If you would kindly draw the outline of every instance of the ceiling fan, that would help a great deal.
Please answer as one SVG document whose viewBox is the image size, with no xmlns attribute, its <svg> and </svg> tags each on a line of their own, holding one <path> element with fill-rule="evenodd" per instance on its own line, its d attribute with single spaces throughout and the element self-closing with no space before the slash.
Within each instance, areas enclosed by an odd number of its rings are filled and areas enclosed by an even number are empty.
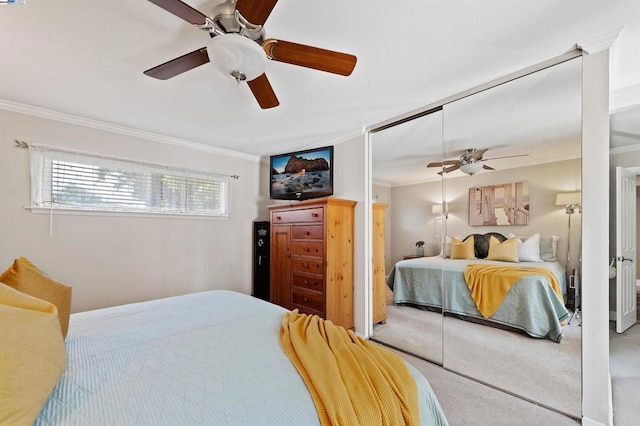
<svg viewBox="0 0 640 426">
<path fill-rule="evenodd" d="M 210 34 L 211 39 L 208 45 L 145 71 L 145 75 L 163 80 L 168 79 L 204 64 L 210 62 L 225 74 L 231 76 L 239 84 L 245 81 L 262 109 L 277 107 L 279 102 L 265 73 L 267 59 L 346 76 L 350 75 L 358 59 L 353 55 L 271 38 L 265 39 L 264 24 L 278 0 L 226 0 L 215 6 L 208 17 L 180 0 L 149 0 L 149 1 Z"/>
<path fill-rule="evenodd" d="M 522 154 L 484 159 L 483 154 L 489 149 L 483 149 L 469 148 L 463 152 L 458 160 L 446 160 L 442 162 L 432 162 L 426 165 L 429 167 L 439 167 L 444 168 L 437 174 L 449 173 L 459 169 L 463 172 L 472 175 L 483 169 L 490 170 L 495 170 L 494 168 L 482 163 L 485 161 L 499 159 L 526 156 L 529 154 Z"/>
</svg>

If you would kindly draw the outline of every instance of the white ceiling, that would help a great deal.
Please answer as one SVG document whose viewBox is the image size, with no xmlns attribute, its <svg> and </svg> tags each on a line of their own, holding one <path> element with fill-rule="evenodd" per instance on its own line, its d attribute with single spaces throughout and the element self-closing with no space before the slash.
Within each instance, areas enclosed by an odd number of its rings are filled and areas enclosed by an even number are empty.
<svg viewBox="0 0 640 426">
<path fill-rule="evenodd" d="M 445 105 L 441 111 L 372 134 L 372 144 L 374 179 L 379 182 L 395 185 L 402 185 L 442 179 L 438 174 L 441 168 L 426 168 L 426 163 L 446 160 L 457 160 L 467 148 L 489 149 L 483 156 L 484 164 L 498 170 L 579 158 L 581 154 L 582 82 L 582 61 L 579 57 L 554 66 Z M 447 177 L 465 176 L 460 170 L 449 173 Z"/>
<path fill-rule="evenodd" d="M 280 101 L 280 107 L 261 111 L 249 90 L 205 65 L 163 82 L 141 74 L 144 70 L 204 46 L 209 36 L 146 0 L 26 0 L 26 5 L 0 5 L 0 99 L 4 108 L 26 105 L 224 149 L 261 156 L 316 146 L 359 131 L 371 125 L 568 51 L 575 44 L 624 25 L 614 54 L 612 88 L 620 90 L 640 85 L 640 1 L 561 1 L 519 0 L 509 1 L 377 0 L 279 0 L 265 26 L 267 36 L 349 53 L 358 56 L 356 68 L 349 78 L 274 62 L 267 63 L 267 74 Z M 187 4 L 207 14 L 216 1 L 186 0 Z"/>
</svg>

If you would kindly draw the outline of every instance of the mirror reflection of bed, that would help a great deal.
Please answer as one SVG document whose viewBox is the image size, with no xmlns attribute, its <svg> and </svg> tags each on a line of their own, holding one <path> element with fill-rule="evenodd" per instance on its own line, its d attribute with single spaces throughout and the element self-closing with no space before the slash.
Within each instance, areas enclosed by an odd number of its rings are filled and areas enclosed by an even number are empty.
<svg viewBox="0 0 640 426">
<path fill-rule="evenodd" d="M 385 271 L 389 284 L 386 290 L 386 321 L 373 325 L 373 339 L 441 365 L 447 369 L 576 418 L 581 416 L 581 319 L 579 315 L 568 323 L 575 307 L 567 305 L 569 276 L 566 271 L 579 271 L 581 216 L 572 214 L 570 235 L 565 208 L 555 204 L 557 193 L 579 192 L 581 181 L 581 59 L 577 58 L 445 105 L 442 110 L 371 134 L 374 202 L 388 204 L 385 219 Z M 532 249 L 535 234 L 540 236 L 538 248 L 548 252 L 547 260 L 510 262 L 514 269 L 545 267 L 553 272 L 561 291 L 553 291 L 552 279 L 538 274 L 526 275 L 510 287 L 497 311 L 487 319 L 480 313 L 464 278 L 464 267 L 471 263 L 509 264 L 509 262 L 451 258 L 445 254 L 452 236 L 461 242 L 472 235 L 484 235 L 500 233 L 500 243 L 514 237 Z M 425 170 L 414 169 L 409 176 L 394 175 L 390 171 L 406 145 L 412 145 L 412 156 L 421 158 L 422 169 L 429 161 L 449 161 L 466 148 L 491 148 L 490 153 L 496 157 L 528 153 L 522 157 L 490 161 L 493 170 L 483 170 L 471 176 L 458 170 L 441 176 L 426 176 Z M 492 222 L 473 225 L 471 217 L 473 199 L 470 194 L 472 188 L 491 189 Z M 418 274 L 428 263 L 430 268 L 432 293 L 424 294 L 424 278 Z M 415 252 L 414 243 L 424 240 L 425 258 L 404 259 Z M 517 221 L 506 213 L 517 200 L 522 213 Z M 448 205 L 446 214 L 432 214 L 438 205 Z M 513 185 L 522 182 L 517 192 Z M 408 171 L 406 161 L 400 168 Z"/>
</svg>

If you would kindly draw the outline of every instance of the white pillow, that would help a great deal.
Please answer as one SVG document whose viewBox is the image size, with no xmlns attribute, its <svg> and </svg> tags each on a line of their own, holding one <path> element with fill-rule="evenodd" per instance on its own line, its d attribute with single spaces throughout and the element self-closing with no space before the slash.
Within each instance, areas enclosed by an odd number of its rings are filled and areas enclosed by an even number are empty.
<svg viewBox="0 0 640 426">
<path fill-rule="evenodd" d="M 557 244 L 559 240 L 559 236 L 551 235 L 545 235 L 540 237 L 540 256 L 543 261 L 557 261 Z"/>
<path fill-rule="evenodd" d="M 517 248 L 519 261 L 524 262 L 539 262 L 542 260 L 540 256 L 540 234 L 536 233 L 526 238 L 523 242 L 521 238 L 518 238 L 518 246 Z M 517 237 L 515 235 L 510 233 L 507 238 Z"/>
</svg>

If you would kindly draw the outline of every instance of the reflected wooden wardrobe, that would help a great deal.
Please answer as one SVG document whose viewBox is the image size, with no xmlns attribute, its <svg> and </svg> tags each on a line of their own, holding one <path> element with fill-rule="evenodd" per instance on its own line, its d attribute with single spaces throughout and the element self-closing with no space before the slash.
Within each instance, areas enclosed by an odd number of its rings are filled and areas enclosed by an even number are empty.
<svg viewBox="0 0 640 426">
<path fill-rule="evenodd" d="M 372 267 L 373 275 L 373 324 L 385 323 L 387 318 L 386 305 L 386 280 L 385 257 L 385 211 L 388 205 L 375 202 L 372 206 L 372 220 L 373 224 L 372 233 L 372 251 L 373 263 Z"/>
</svg>

